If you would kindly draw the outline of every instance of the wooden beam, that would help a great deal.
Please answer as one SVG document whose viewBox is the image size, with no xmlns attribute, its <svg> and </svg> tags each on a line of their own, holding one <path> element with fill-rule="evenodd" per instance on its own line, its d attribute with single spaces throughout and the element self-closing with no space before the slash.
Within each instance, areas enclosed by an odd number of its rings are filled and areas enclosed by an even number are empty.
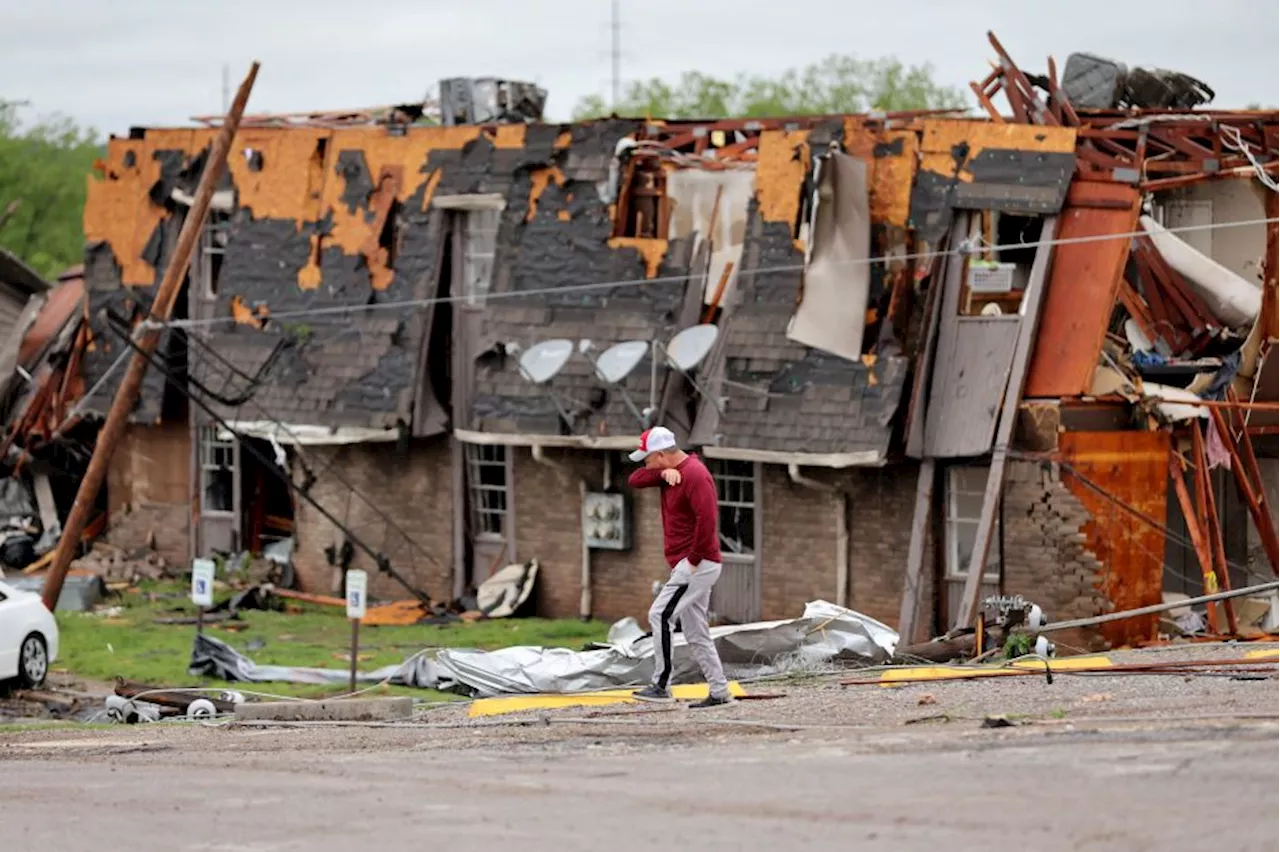
<svg viewBox="0 0 1280 852">
<path fill-rule="evenodd" d="M 1213 566 L 1208 543 L 1200 526 L 1196 508 L 1186 486 L 1181 460 L 1175 448 L 1171 448 L 1169 460 L 1169 471 L 1194 549 L 1202 571 L 1203 584 L 1207 594 L 1215 594 L 1217 579 Z M 1217 630 L 1216 605 L 1211 602 L 1206 604 L 1209 624 Z"/>
<path fill-rule="evenodd" d="M 995 522 L 995 516 L 1001 501 L 1005 468 L 1029 368 L 1045 289 L 1054 249 L 1052 243 L 1057 233 L 1058 217 L 1052 216 L 1043 220 L 1038 247 L 1023 301 L 1024 309 L 1005 393 L 979 521 L 962 597 L 953 626 L 969 625 L 977 609 L 983 575 Z"/>
<path fill-rule="evenodd" d="M 1223 409 L 1215 407 L 1210 409 L 1210 413 L 1232 458 L 1232 468 L 1240 492 L 1252 517 L 1274 573 L 1280 576 L 1280 544 L 1277 540 L 1277 533 L 1265 487 L 1243 418 L 1238 409 Z M 1228 402 L 1238 402 L 1234 390 L 1228 388 Z"/>
<path fill-rule="evenodd" d="M 1260 317 L 1261 333 L 1262 339 L 1274 339 L 1280 337 L 1280 297 L 1278 297 L 1278 277 L 1280 273 L 1277 256 L 1280 251 L 1280 212 L 1280 196 L 1275 192 L 1267 191 L 1265 195 L 1265 218 L 1269 220 L 1266 226 L 1266 238 L 1263 268 L 1262 303 Z"/>
<path fill-rule="evenodd" d="M 1195 457 L 1195 471 L 1200 512 L 1199 516 L 1206 525 L 1207 536 L 1217 580 L 1215 588 L 1205 588 L 1205 594 L 1213 594 L 1219 591 L 1230 591 L 1231 587 L 1220 520 L 1210 475 L 1204 431 L 1200 419 L 1192 421 L 1193 452 Z M 1232 601 L 1226 600 L 1221 603 L 1226 614 L 1227 626 L 1230 635 L 1239 635 L 1238 622 Z M 1220 625 L 1213 625 L 1215 630 L 1221 630 Z"/>
<path fill-rule="evenodd" d="M 958 291 L 966 266 L 963 257 L 950 253 L 943 256 L 935 273 L 930 275 L 929 292 L 926 298 L 924 331 L 919 348 L 908 407 L 906 429 L 906 454 L 913 458 L 922 458 L 925 453 L 925 422 L 927 414 L 927 403 L 931 385 L 932 368 L 944 302 L 944 294 L 950 289 Z M 967 235 L 970 215 L 957 211 L 949 236 L 948 249 L 956 248 Z"/>
<path fill-rule="evenodd" d="M 907 557 L 907 566 L 898 624 L 899 642 L 906 643 L 913 642 L 923 601 L 925 550 L 925 543 L 932 518 L 933 499 L 936 480 L 936 462 L 930 458 L 922 462 L 918 473 L 915 504 Z"/>
</svg>

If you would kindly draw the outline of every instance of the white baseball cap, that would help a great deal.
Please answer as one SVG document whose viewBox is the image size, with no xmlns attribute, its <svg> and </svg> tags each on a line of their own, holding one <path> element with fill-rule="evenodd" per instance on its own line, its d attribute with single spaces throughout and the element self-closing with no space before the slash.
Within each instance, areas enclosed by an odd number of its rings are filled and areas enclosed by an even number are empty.
<svg viewBox="0 0 1280 852">
<path fill-rule="evenodd" d="M 659 451 L 673 449 L 677 446 L 674 434 L 668 429 L 664 427 L 654 427 L 642 433 L 639 440 L 639 448 L 630 454 L 629 459 L 634 462 L 641 462 L 650 454 Z"/>
</svg>

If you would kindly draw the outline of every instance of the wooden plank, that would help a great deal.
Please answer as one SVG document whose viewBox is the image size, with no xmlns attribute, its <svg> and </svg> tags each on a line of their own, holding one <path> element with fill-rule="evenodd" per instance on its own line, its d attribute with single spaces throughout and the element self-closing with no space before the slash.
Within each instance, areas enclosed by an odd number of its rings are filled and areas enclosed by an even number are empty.
<svg viewBox="0 0 1280 852">
<path fill-rule="evenodd" d="M 1004 398 L 978 526 L 962 597 L 953 626 L 968 625 L 977 609 L 983 571 L 986 565 L 996 514 L 1000 505 L 1008 450 L 1012 440 L 1030 364 L 1030 356 L 1035 342 L 1049 271 L 1055 250 L 1053 243 L 1057 234 L 1059 219 L 1055 216 L 1043 220 L 1035 258 L 1024 297 L 1022 318 Z"/>
<path fill-rule="evenodd" d="M 1042 319 L 1036 339 L 1026 386 L 1026 396 L 1052 398 L 1084 395 L 1089 392 L 1128 256 L 1130 240 L 1125 237 L 1059 245 L 1046 288 Z M 1059 229 L 1059 239 L 1067 240 L 1133 232 L 1137 225 L 1140 195 L 1136 188 L 1122 184 L 1078 181 L 1072 185 Z M 1092 201 L 1122 198 L 1130 203 L 1127 209 L 1084 207 Z"/>
<path fill-rule="evenodd" d="M 936 458 L 952 458 L 982 455 L 991 449 L 1023 321 L 1015 314 L 995 317 L 943 317 L 943 334 L 934 371 L 925 430 L 925 456 Z"/>
<path fill-rule="evenodd" d="M 1280 576 L 1280 544 L 1277 540 L 1277 533 L 1267 495 L 1250 438 L 1244 428 L 1244 421 L 1237 411 L 1229 410 L 1230 418 L 1225 417 L 1223 409 L 1215 407 L 1210 409 L 1210 413 L 1231 457 L 1232 468 L 1240 495 L 1244 499 L 1274 572 Z M 1228 398 L 1232 403 L 1237 401 L 1234 391 L 1228 389 Z"/>
<path fill-rule="evenodd" d="M 930 380 L 946 293 L 954 283 L 957 305 L 959 288 L 966 264 L 962 258 L 952 253 L 944 256 L 939 274 L 931 282 L 926 311 L 927 323 L 914 377 L 906 427 L 906 454 L 914 459 L 924 456 L 924 442 L 928 395 L 931 388 Z M 967 231 L 969 216 L 962 213 L 955 216 L 947 246 L 957 246 Z"/>
<path fill-rule="evenodd" d="M 1119 298 L 1128 313 L 1142 331 L 1152 342 L 1162 338 L 1156 320 L 1153 315 L 1155 307 L 1154 302 L 1150 307 L 1143 301 L 1141 296 L 1132 288 L 1126 280 L 1121 280 L 1119 288 Z"/>
<path fill-rule="evenodd" d="M 1275 192 L 1266 192 L 1265 216 L 1269 221 L 1266 227 L 1266 245 L 1263 264 L 1262 305 L 1259 322 L 1261 335 L 1265 339 L 1274 339 L 1280 336 L 1280 310 L 1278 310 L 1278 278 L 1280 274 L 1277 261 L 1280 256 L 1280 225 L 1277 221 L 1280 216 L 1280 199 Z"/>
<path fill-rule="evenodd" d="M 1187 529 L 1196 555 L 1202 571 L 1204 589 L 1209 595 L 1217 582 L 1212 563 L 1209 544 L 1198 521 L 1196 508 L 1185 483 L 1184 474 L 1180 459 L 1176 452 L 1171 452 L 1169 459 L 1169 476 L 1174 485 L 1180 507 L 1187 522 Z M 1215 603 L 1206 603 L 1207 620 L 1215 629 L 1218 622 Z"/>
<path fill-rule="evenodd" d="M 1206 451 L 1206 443 L 1201 420 L 1192 420 L 1191 427 L 1199 514 L 1198 519 L 1204 523 L 1211 554 L 1213 558 L 1216 581 L 1214 589 L 1205 588 L 1205 594 L 1213 594 L 1219 591 L 1230 591 L 1231 587 L 1221 523 L 1212 485 L 1209 476 L 1209 462 Z M 1234 605 L 1231 600 L 1224 600 L 1221 605 L 1226 615 L 1226 628 L 1230 635 L 1237 635 L 1239 631 Z M 1215 623 L 1212 627 L 1221 633 L 1222 625 Z"/>
<path fill-rule="evenodd" d="M 932 517 L 933 497 L 936 480 L 936 463 L 931 459 L 924 459 L 918 472 L 915 504 L 907 558 L 907 567 L 898 625 L 900 641 L 907 643 L 914 639 L 923 602 L 925 545 Z"/>
</svg>

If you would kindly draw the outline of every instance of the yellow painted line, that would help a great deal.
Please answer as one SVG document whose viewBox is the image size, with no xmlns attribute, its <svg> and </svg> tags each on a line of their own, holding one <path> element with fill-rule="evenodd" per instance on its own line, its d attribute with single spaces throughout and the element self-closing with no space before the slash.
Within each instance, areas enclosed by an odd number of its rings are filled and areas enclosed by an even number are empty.
<svg viewBox="0 0 1280 852">
<path fill-rule="evenodd" d="M 928 666 L 895 668 L 884 672 L 880 675 L 881 686 L 893 686 L 905 681 L 959 679 L 1006 676 L 1015 675 L 1017 670 L 1044 671 L 1046 663 L 1036 660 L 1022 660 L 1007 666 L 982 666 L 970 667 L 948 666 Z M 1112 660 L 1107 655 L 1089 655 L 1050 659 L 1048 665 L 1050 671 L 1070 671 L 1113 666 Z"/>
<path fill-rule="evenodd" d="M 612 690 L 572 694 L 545 694 L 508 696 L 480 699 L 473 702 L 469 711 L 469 717 L 491 716 L 519 712 L 586 706 L 603 706 L 627 703 L 634 703 L 631 697 L 635 689 Z M 672 696 L 678 700 L 698 700 L 706 697 L 710 693 L 706 683 L 672 686 Z M 746 691 L 735 681 L 729 683 L 729 693 L 735 697 L 746 696 Z"/>
<path fill-rule="evenodd" d="M 1246 659 L 1257 659 L 1280 658 L 1280 648 L 1271 648 L 1267 649 L 1262 649 L 1247 651 L 1245 655 Z"/>
</svg>

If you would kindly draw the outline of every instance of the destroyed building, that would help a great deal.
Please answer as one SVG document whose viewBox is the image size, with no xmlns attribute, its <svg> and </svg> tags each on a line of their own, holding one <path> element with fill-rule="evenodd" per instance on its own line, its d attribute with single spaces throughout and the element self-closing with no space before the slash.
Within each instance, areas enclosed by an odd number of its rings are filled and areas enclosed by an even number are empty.
<svg viewBox="0 0 1280 852">
<path fill-rule="evenodd" d="M 706 458 L 719 486 L 725 568 L 712 605 L 724 621 L 784 618 L 807 600 L 828 599 L 925 638 L 970 620 L 983 595 L 1024 595 L 1061 619 L 1158 602 L 1163 591 L 1232 583 L 1275 569 L 1275 462 L 1247 464 L 1275 454 L 1275 194 L 1277 113 L 1139 109 L 1127 101 L 1077 110 L 1051 73 L 1032 82 L 992 39 L 1002 65 L 974 88 L 989 116 L 917 113 L 693 122 L 618 118 L 562 125 L 536 121 L 541 97 L 510 84 L 521 110 L 481 110 L 491 124 L 424 126 L 411 111 L 244 122 L 176 309 L 108 478 L 108 514 L 188 556 L 290 545 L 302 588 L 326 593 L 340 585 L 343 564 L 372 570 L 375 595 L 404 596 L 392 577 L 438 601 L 461 597 L 504 564 L 538 560 L 537 611 L 546 616 L 642 614 L 664 572 L 656 494 L 626 490 L 627 453 L 645 423 L 664 423 Z M 138 129 L 112 141 L 88 192 L 84 278 L 93 338 L 84 345 L 85 408 L 105 411 L 130 330 L 144 315 L 173 249 L 216 128 Z M 1076 640 L 1085 645 L 1155 639 L 1156 619 L 1112 625 Z M 1206 441 L 1233 463 L 1212 470 L 1192 451 Z M 305 497 L 289 493 L 272 468 L 284 468 Z M 1220 400 L 1216 415 L 1175 402 Z M 1007 111 L 990 101 L 1003 88 Z"/>
</svg>

